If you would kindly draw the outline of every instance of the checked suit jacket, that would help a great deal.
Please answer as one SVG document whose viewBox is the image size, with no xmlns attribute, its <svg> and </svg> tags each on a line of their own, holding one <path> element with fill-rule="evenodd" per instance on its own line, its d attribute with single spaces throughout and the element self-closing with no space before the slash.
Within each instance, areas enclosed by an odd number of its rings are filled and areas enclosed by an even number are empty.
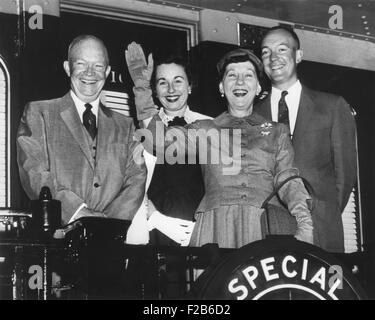
<svg viewBox="0 0 375 320">
<path fill-rule="evenodd" d="M 131 220 L 140 206 L 144 195 L 146 176 L 146 168 L 144 164 L 141 145 L 133 139 L 134 127 L 133 120 L 121 114 L 112 111 L 100 103 L 98 113 L 98 129 L 95 160 L 90 149 L 94 147 L 87 140 L 86 133 L 70 93 L 60 98 L 52 100 L 31 102 L 26 105 L 17 133 L 17 158 L 22 186 L 30 199 L 37 199 L 42 186 L 48 186 L 54 199 L 60 200 L 62 204 L 62 221 L 65 225 L 82 203 L 86 203 L 89 209 L 103 213 L 106 217 Z"/>
</svg>

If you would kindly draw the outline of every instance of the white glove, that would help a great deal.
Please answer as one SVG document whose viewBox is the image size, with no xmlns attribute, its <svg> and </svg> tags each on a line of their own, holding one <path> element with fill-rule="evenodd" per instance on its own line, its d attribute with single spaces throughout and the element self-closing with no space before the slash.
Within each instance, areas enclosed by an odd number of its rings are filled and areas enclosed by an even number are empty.
<svg viewBox="0 0 375 320">
<path fill-rule="evenodd" d="M 149 232 L 155 228 L 182 246 L 186 246 L 189 244 L 191 235 L 194 227 L 194 222 L 182 219 L 170 217 L 164 215 L 157 211 L 155 211 L 148 220 Z"/>
<path fill-rule="evenodd" d="M 125 57 L 130 75 L 133 81 L 135 87 L 141 87 L 150 88 L 150 83 L 153 71 L 153 66 L 154 66 L 152 54 L 150 53 L 148 57 L 148 61 L 147 62 L 142 46 L 135 42 L 128 45 L 127 50 L 125 50 Z"/>
<path fill-rule="evenodd" d="M 128 229 L 126 237 L 126 244 L 141 245 L 149 243 L 149 236 L 147 220 L 147 212 L 148 208 L 146 199 L 145 198 L 140 207 L 135 215 L 129 228 Z"/>
<path fill-rule="evenodd" d="M 298 229 L 295 235 L 295 237 L 297 240 L 306 242 L 311 244 L 315 244 L 313 242 L 313 232 L 312 228 L 310 229 L 306 229 L 306 228 L 304 229 Z"/>
<path fill-rule="evenodd" d="M 307 203 L 306 206 L 302 205 L 296 205 L 294 206 L 295 210 L 295 216 L 297 223 L 297 230 L 295 236 L 298 240 L 313 244 L 313 225 L 310 211 L 307 206 Z"/>
</svg>

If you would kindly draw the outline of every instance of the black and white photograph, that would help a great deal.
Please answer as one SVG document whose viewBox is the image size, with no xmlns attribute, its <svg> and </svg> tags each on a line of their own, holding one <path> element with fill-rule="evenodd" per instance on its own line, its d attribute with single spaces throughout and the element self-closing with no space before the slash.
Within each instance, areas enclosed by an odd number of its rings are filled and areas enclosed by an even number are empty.
<svg viewBox="0 0 375 320">
<path fill-rule="evenodd" d="M 238 312 L 235 300 L 375 300 L 375 206 L 374 202 L 375 72 L 375 0 L 0 0 L 0 300 L 134 300 L 137 314 L 146 318 L 230 317 Z"/>
</svg>

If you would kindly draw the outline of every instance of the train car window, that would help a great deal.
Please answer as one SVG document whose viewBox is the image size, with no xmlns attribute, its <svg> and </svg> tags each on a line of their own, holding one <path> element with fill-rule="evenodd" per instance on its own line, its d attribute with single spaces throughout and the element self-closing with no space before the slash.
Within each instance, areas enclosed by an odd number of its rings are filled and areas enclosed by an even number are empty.
<svg viewBox="0 0 375 320">
<path fill-rule="evenodd" d="M 125 12 L 113 12 L 106 8 L 88 8 L 74 7 L 63 5 L 61 9 L 60 32 L 61 40 L 61 45 L 60 52 L 64 55 L 60 59 L 65 59 L 68 46 L 71 40 L 76 36 L 80 34 L 92 34 L 102 39 L 105 43 L 109 52 L 111 71 L 104 88 L 106 104 L 109 108 L 129 116 L 134 116 L 133 95 L 132 89 L 133 84 L 126 66 L 124 53 L 127 45 L 134 41 L 141 44 L 147 56 L 151 51 L 155 59 L 161 58 L 167 55 L 174 54 L 186 57 L 190 48 L 194 43 L 195 25 L 176 21 L 174 22 L 159 21 L 154 18 L 149 18 L 139 17 L 134 14 L 130 15 Z"/>
</svg>

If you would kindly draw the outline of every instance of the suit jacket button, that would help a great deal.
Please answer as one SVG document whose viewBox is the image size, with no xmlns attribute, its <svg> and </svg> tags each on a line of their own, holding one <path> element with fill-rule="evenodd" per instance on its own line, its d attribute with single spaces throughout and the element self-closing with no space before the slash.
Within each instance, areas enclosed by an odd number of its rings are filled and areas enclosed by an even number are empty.
<svg viewBox="0 0 375 320">
<path fill-rule="evenodd" d="M 94 183 L 94 187 L 97 188 L 100 186 L 98 183 Z"/>
</svg>

